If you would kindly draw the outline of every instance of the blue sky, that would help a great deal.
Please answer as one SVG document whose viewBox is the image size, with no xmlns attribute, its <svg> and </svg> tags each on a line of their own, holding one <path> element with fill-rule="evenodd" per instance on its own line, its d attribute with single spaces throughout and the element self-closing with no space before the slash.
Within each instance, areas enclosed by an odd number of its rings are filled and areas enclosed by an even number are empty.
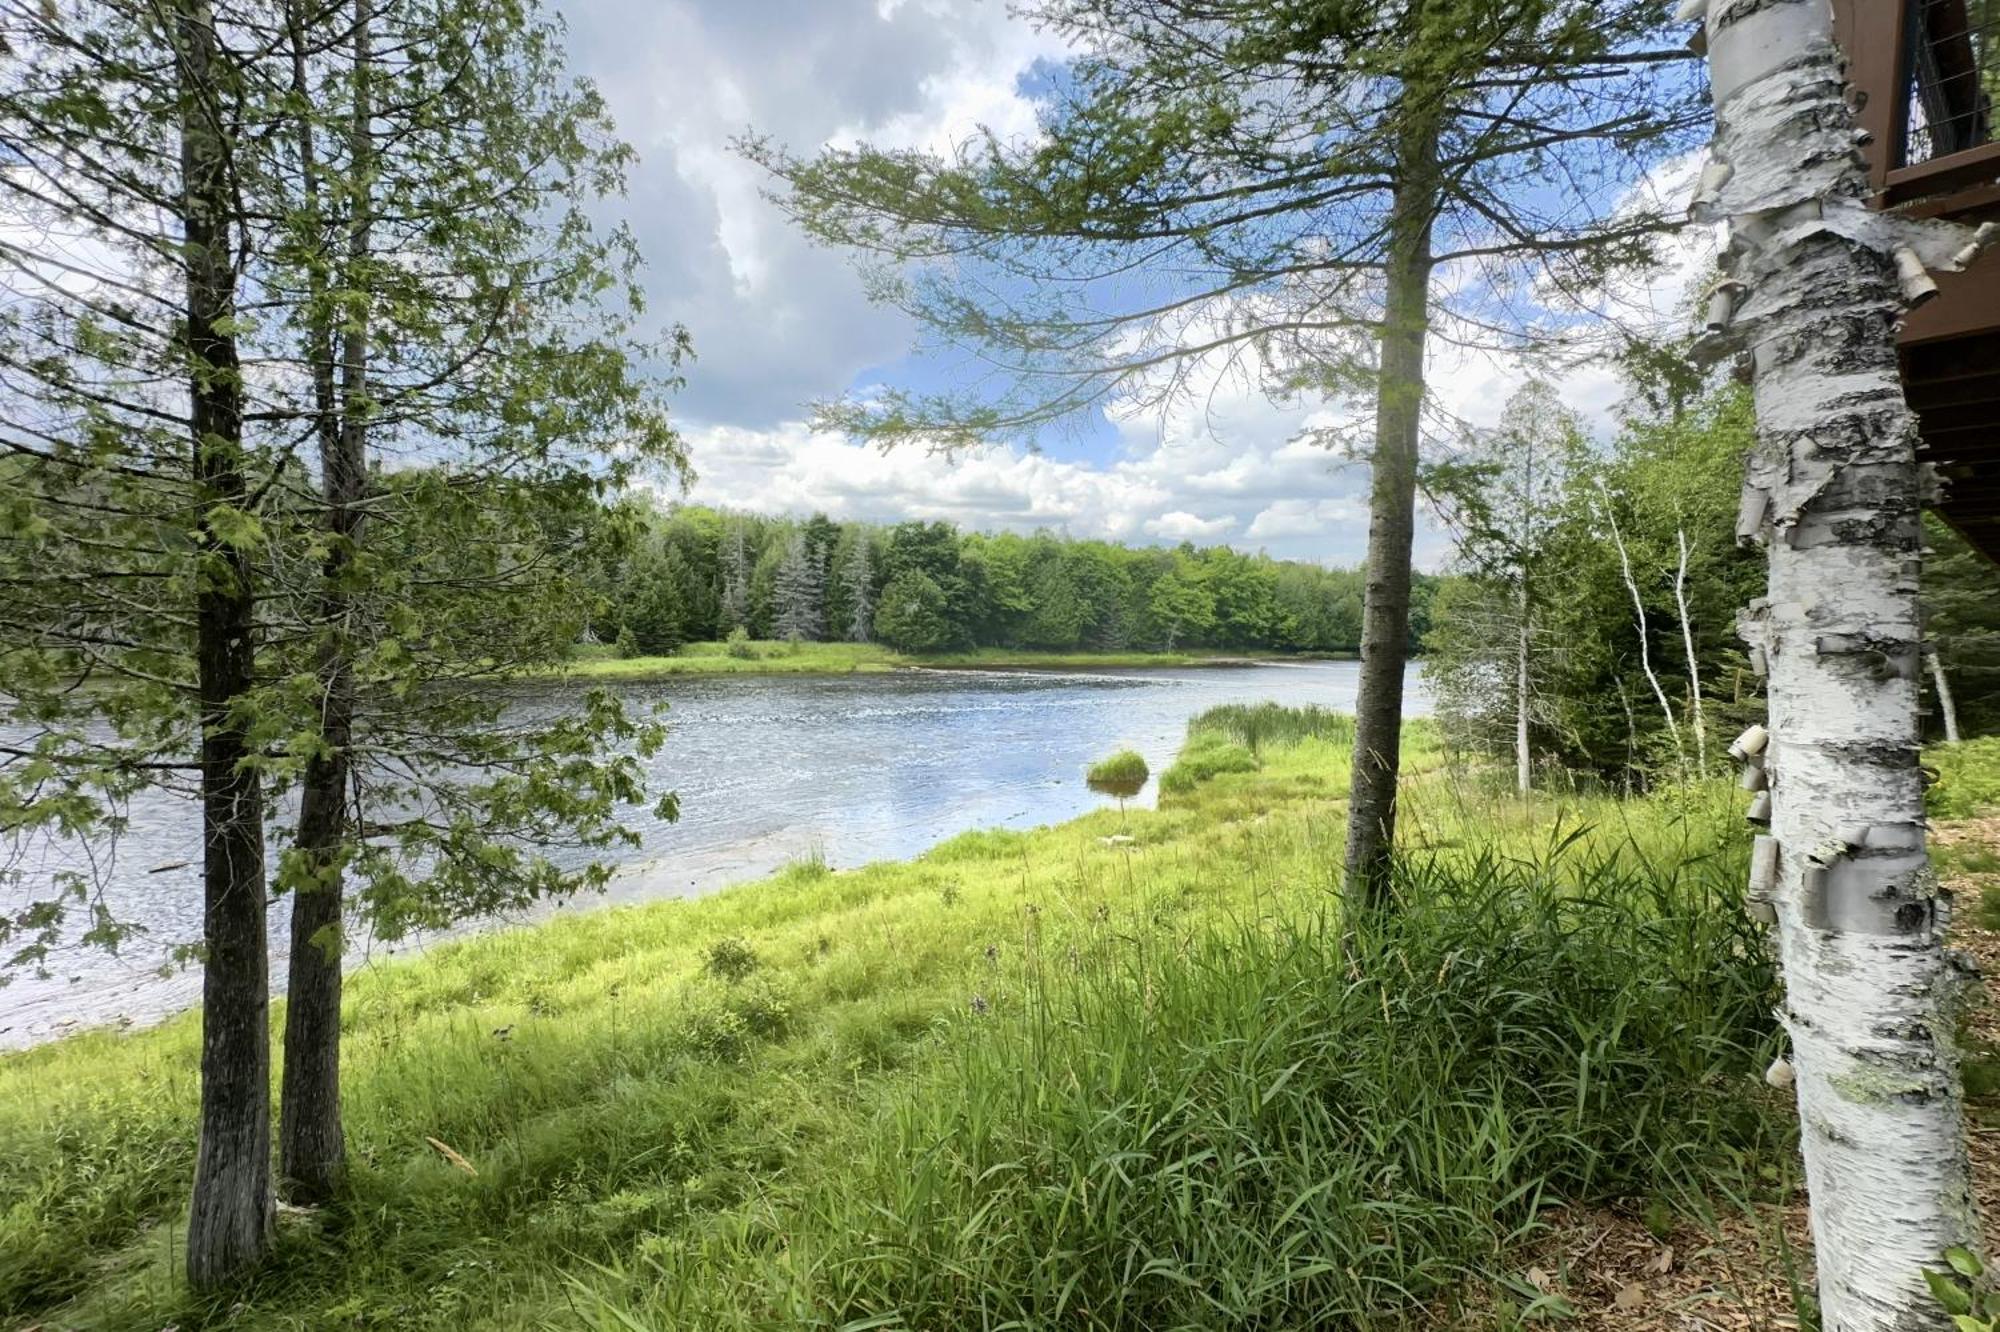
<svg viewBox="0 0 2000 1332">
<path fill-rule="evenodd" d="M 889 454 L 808 431 L 808 403 L 883 382 L 924 389 L 966 371 L 961 363 L 912 355 L 917 332 L 899 313 L 869 306 L 844 256 L 810 246 L 762 196 L 762 174 L 730 150 L 730 139 L 753 129 L 803 152 L 830 142 L 946 147 L 983 125 L 1010 136 L 1033 129 L 1032 96 L 1065 53 L 996 0 L 577 0 L 565 7 L 573 65 L 603 89 L 623 135 L 640 152 L 623 208 L 644 249 L 651 311 L 688 327 L 697 353 L 677 405 L 698 475 L 691 498 L 771 512 L 823 510 L 838 519 L 946 518 L 984 530 L 1044 527 L 1135 542 L 1193 540 L 1336 564 L 1358 562 L 1365 544 L 1365 470 L 1292 439 L 1300 427 L 1332 418 L 1326 406 L 1268 403 L 1255 384 L 1222 376 L 1195 399 L 1161 412 L 1128 410 L 1046 434 L 1033 450 L 997 447 L 949 460 L 908 449 Z M 1476 421 L 1494 420 L 1522 368 L 1479 357 L 1441 360 L 1431 367 L 1442 406 Z M 1563 381 L 1572 403 L 1600 420 L 1618 393 L 1607 372 L 1584 369 Z M 1447 553 L 1440 533 L 1420 536 L 1419 561 L 1435 566 Z M 1669 300 L 1686 275 L 1665 282 Z"/>
</svg>

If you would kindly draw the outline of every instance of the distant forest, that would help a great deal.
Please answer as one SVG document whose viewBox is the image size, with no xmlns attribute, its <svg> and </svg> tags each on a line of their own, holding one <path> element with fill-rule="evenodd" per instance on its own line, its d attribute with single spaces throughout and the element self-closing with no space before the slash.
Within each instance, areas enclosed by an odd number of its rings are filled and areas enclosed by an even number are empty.
<svg viewBox="0 0 2000 1332">
<path fill-rule="evenodd" d="M 645 528 L 623 559 L 602 562 L 597 572 L 603 607 L 592 632 L 627 655 L 667 654 L 683 643 L 729 638 L 873 642 L 916 653 L 997 647 L 1061 650 L 1251 649 L 1302 652 L 1350 652 L 1359 646 L 1364 578 L 1359 569 L 1333 569 L 1215 547 L 1138 547 L 1038 533 L 1029 536 L 964 532 L 948 522 L 838 523 L 821 514 L 802 521 L 684 506 L 625 515 Z M 1436 579 L 1417 576 L 1412 641 L 1423 637 Z"/>
</svg>

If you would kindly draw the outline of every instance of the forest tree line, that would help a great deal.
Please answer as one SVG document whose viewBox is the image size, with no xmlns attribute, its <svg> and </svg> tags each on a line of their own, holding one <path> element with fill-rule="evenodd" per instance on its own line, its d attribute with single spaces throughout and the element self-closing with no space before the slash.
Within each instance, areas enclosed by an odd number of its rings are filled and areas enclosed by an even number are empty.
<svg viewBox="0 0 2000 1332">
<path fill-rule="evenodd" d="M 760 640 L 877 642 L 915 654 L 998 647 L 1061 651 L 1214 649 L 1322 653 L 1352 652 L 1359 644 L 1364 578 L 1359 569 L 1330 568 L 1216 547 L 1136 547 L 1057 535 L 966 532 L 947 522 L 837 523 L 820 513 L 802 521 L 682 505 L 637 514 L 643 532 L 622 558 L 600 560 L 595 575 L 603 606 L 591 632 L 626 655 L 668 654 L 683 643 L 726 639 L 734 633 Z M 1437 580 L 1420 576 L 1413 639 L 1428 629 L 1427 606 Z"/>
</svg>

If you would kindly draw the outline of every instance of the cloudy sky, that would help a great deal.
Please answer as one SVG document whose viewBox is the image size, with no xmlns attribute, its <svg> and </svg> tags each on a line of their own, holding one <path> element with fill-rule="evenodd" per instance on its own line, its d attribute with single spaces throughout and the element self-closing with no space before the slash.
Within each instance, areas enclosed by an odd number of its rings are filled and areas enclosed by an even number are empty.
<svg viewBox="0 0 2000 1332">
<path fill-rule="evenodd" d="M 763 173 L 731 152 L 729 140 L 752 129 L 800 151 L 863 139 L 881 145 L 948 146 L 982 124 L 1005 135 L 1033 129 L 1033 109 L 1022 90 L 1038 62 L 1062 58 L 1051 39 L 1007 14 L 1004 0 L 568 0 L 571 62 L 604 90 L 623 136 L 640 151 L 625 207 L 648 261 L 651 310 L 688 327 L 698 355 L 677 405 L 698 475 L 692 499 L 767 512 L 823 510 L 837 519 L 947 518 L 980 530 L 1048 528 L 1133 542 L 1190 540 L 1338 564 L 1358 562 L 1365 544 L 1365 470 L 1293 439 L 1302 426 L 1327 420 L 1326 407 L 1269 405 L 1250 384 L 1224 380 L 1185 413 L 1129 413 L 1102 429 L 1053 435 L 1036 451 L 1000 448 L 947 460 L 910 449 L 887 453 L 807 430 L 807 404 L 898 375 L 916 334 L 902 315 L 868 305 L 844 257 L 808 245 L 762 197 Z M 1432 366 L 1442 406 L 1476 422 L 1494 420 L 1520 368 L 1459 358 Z M 1608 373 L 1584 370 L 1562 381 L 1572 403 L 1600 420 L 1619 394 Z M 1441 534 L 1420 536 L 1419 562 L 1435 566 L 1447 550 Z"/>
</svg>

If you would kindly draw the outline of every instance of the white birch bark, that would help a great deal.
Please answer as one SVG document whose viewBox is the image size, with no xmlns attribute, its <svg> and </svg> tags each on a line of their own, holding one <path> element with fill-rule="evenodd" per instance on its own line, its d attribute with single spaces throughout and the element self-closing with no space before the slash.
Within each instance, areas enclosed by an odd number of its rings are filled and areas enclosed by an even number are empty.
<svg viewBox="0 0 2000 1332">
<path fill-rule="evenodd" d="M 1927 868 L 1918 752 L 1920 479 L 1914 421 L 1903 401 L 1895 348 L 1894 320 L 1929 285 L 1922 272 L 1969 261 L 1964 230 L 1871 211 L 1827 0 L 1711 0 L 1705 18 L 1718 133 L 1696 216 L 1729 221 L 1720 328 L 1752 358 L 1758 439 L 1749 462 L 1742 533 L 1769 541 L 1769 593 L 1744 612 L 1743 634 L 1769 667 L 1769 770 L 1779 864 L 1774 899 L 1825 1330 L 1866 1332 L 1950 1326 L 1920 1276 L 1951 1245 L 1976 1243 L 1952 1031 L 1958 976 L 1942 945 L 1945 905 Z"/>
<path fill-rule="evenodd" d="M 1706 776 L 1708 757 L 1707 732 L 1699 666 L 1686 591 L 1686 585 L 1691 553 L 1686 531 L 1677 527 L 1678 557 L 1675 582 L 1675 592 L 1684 649 L 1689 674 L 1692 709 L 1692 725 L 1695 735 L 1698 773 Z"/>
<path fill-rule="evenodd" d="M 1517 603 L 1518 615 L 1516 653 L 1515 714 L 1515 742 L 1518 791 L 1524 795 L 1531 791 L 1532 781 L 1529 716 L 1531 683 L 1530 662 L 1530 603 L 1524 571 Z"/>
<path fill-rule="evenodd" d="M 1650 655 L 1650 631 L 1641 591 L 1637 583 L 1626 546 L 1616 520 L 1611 496 L 1601 479 L 1596 483 L 1603 500 L 1603 510 L 1619 559 L 1623 580 L 1635 607 L 1635 621 L 1638 633 L 1642 670 L 1659 705 L 1676 750 L 1679 766 L 1685 774 L 1686 758 L 1681 732 L 1670 701 L 1652 665 Z"/>
<path fill-rule="evenodd" d="M 1955 700 L 1939 654 L 1932 648 L 1927 648 L 1925 652 L 1945 734 L 1946 743 L 1955 745 L 1961 742 L 1961 736 L 1955 706 Z"/>
</svg>

